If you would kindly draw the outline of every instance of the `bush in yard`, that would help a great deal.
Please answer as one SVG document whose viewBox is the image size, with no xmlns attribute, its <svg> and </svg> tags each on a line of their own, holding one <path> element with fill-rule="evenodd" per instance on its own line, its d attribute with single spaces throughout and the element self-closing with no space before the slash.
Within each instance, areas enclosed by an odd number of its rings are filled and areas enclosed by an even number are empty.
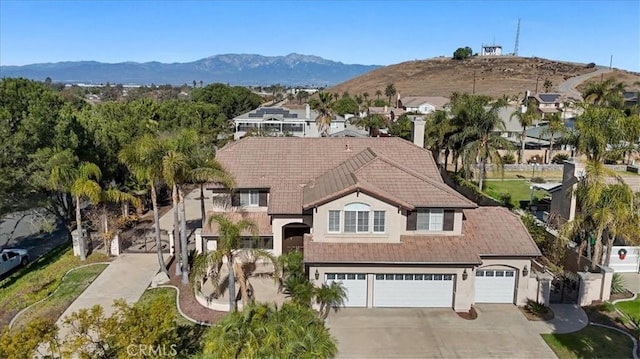
<svg viewBox="0 0 640 359">
<path fill-rule="evenodd" d="M 503 205 L 509 209 L 513 209 L 514 206 L 512 202 L 512 197 L 510 193 L 501 193 L 499 198 Z"/>
<path fill-rule="evenodd" d="M 503 164 L 514 164 L 516 163 L 516 159 L 514 155 L 510 153 L 508 153 L 503 156 L 502 157 Z"/>
<path fill-rule="evenodd" d="M 563 164 L 564 162 L 565 161 L 569 159 L 569 155 L 567 154 L 559 153 L 553 157 L 552 162 L 554 164 Z"/>
<path fill-rule="evenodd" d="M 535 315 L 540 316 L 547 314 L 549 310 L 548 306 L 530 299 L 529 300 L 528 298 L 527 303 L 525 306 L 525 310 Z"/>
<path fill-rule="evenodd" d="M 531 180 L 532 183 L 545 183 L 545 179 L 541 177 L 533 177 Z"/>
<path fill-rule="evenodd" d="M 615 307 L 612 303 L 608 302 L 605 302 L 601 304 L 599 309 L 604 312 L 610 313 L 615 311 Z"/>
<path fill-rule="evenodd" d="M 611 284 L 611 293 L 616 294 L 618 294 L 626 292 L 626 285 L 624 279 L 619 273 L 614 273 Z"/>
</svg>

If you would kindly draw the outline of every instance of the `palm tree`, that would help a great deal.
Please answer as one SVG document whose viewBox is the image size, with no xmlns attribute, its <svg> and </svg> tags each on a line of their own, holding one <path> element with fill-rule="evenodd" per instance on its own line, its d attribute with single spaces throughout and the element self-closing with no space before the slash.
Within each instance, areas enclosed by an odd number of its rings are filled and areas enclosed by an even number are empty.
<svg viewBox="0 0 640 359">
<path fill-rule="evenodd" d="M 177 259 L 181 253 L 181 245 L 179 209 L 178 183 L 184 175 L 186 164 L 186 158 L 183 153 L 181 153 L 174 149 L 170 149 L 162 158 L 162 173 L 164 181 L 171 187 L 172 193 L 172 210 L 174 221 L 173 229 L 174 243 L 174 257 L 176 262 L 175 269 L 175 276 L 182 275 L 182 267 Z"/>
<path fill-rule="evenodd" d="M 436 111 L 428 115 L 427 119 L 425 135 L 425 142 L 429 149 L 431 150 L 437 165 L 441 165 L 440 159 L 442 150 L 448 147 L 449 139 L 456 131 L 456 129 L 452 123 L 450 118 L 444 110 L 436 110 Z M 445 170 L 449 158 L 445 158 Z"/>
<path fill-rule="evenodd" d="M 157 183 L 162 179 L 162 161 L 165 151 L 159 140 L 153 134 L 145 134 L 140 138 L 122 149 L 118 155 L 119 160 L 124 164 L 139 182 L 147 184 L 150 188 L 154 222 L 155 236 L 159 266 L 161 271 L 168 276 L 168 272 L 163 258 L 159 219 L 159 210 L 157 200 Z"/>
<path fill-rule="evenodd" d="M 586 103 L 602 106 L 606 106 L 621 109 L 624 104 L 623 94 L 625 90 L 625 85 L 621 82 L 617 82 L 612 78 L 611 78 L 601 82 L 591 82 L 587 83 L 582 95 Z"/>
<path fill-rule="evenodd" d="M 640 114 L 636 113 L 630 113 L 625 116 L 621 119 L 622 123 L 621 125 L 623 134 L 622 139 L 625 143 L 625 149 L 624 149 L 627 154 L 627 164 L 632 164 L 632 157 L 634 152 L 638 152 L 639 147 L 638 142 L 640 138 Z"/>
<path fill-rule="evenodd" d="M 109 230 L 109 222 L 105 203 L 107 202 L 121 204 L 132 204 L 137 208 L 141 207 L 141 202 L 138 197 L 130 193 L 120 190 L 114 183 L 111 184 L 105 189 L 101 191 L 100 202 L 102 202 L 102 212 L 103 212 L 101 220 L 103 221 L 103 237 L 106 253 L 109 253 L 110 244 L 115 234 L 114 231 Z M 128 209 L 122 213 L 122 217 L 128 216 Z"/>
<path fill-rule="evenodd" d="M 478 185 L 482 192 L 486 163 L 490 160 L 501 169 L 502 159 L 497 150 L 502 149 L 509 149 L 513 146 L 507 139 L 501 136 L 499 132 L 504 132 L 504 124 L 498 115 L 498 110 L 506 105 L 502 100 L 493 101 L 488 97 L 479 95 L 459 94 L 453 94 L 451 104 L 454 125 L 459 125 L 460 131 L 452 136 L 454 141 L 464 144 L 462 148 L 465 168 L 466 172 L 470 172 L 469 164 L 474 163 L 479 164 Z"/>
<path fill-rule="evenodd" d="M 553 86 L 552 80 L 546 79 L 543 84 L 543 87 L 547 93 L 550 91 Z"/>
<path fill-rule="evenodd" d="M 382 95 L 382 91 L 378 89 L 377 91 L 376 89 L 375 95 L 377 96 L 377 100 L 379 100 L 381 95 Z"/>
<path fill-rule="evenodd" d="M 536 100 L 530 99 L 527 104 L 527 108 L 525 112 L 517 110 L 510 115 L 510 120 L 515 116 L 518 120 L 522 128 L 522 131 L 520 137 L 521 145 L 521 149 L 519 155 L 519 161 L 521 164 L 525 163 L 524 156 L 525 151 L 526 133 L 527 128 L 533 125 L 535 121 L 539 119 L 539 115 L 535 101 Z"/>
<path fill-rule="evenodd" d="M 314 99 L 311 103 L 311 107 L 318 112 L 316 119 L 316 123 L 318 127 L 318 131 L 321 133 L 322 137 L 327 137 L 330 125 L 334 116 L 333 106 L 335 102 L 333 95 L 327 92 L 320 92 L 318 99 Z"/>
<path fill-rule="evenodd" d="M 554 141 L 556 135 L 563 135 L 567 133 L 567 129 L 562 118 L 559 113 L 554 113 L 549 116 L 545 119 L 548 121 L 546 127 L 541 131 L 540 136 L 549 135 L 550 148 L 549 150 L 548 163 L 550 163 L 553 158 L 552 153 L 553 155 Z"/>
<path fill-rule="evenodd" d="M 241 252 L 250 257 L 266 259 L 273 264 L 276 278 L 278 277 L 278 267 L 275 258 L 268 251 L 257 249 L 242 249 L 242 241 L 243 233 L 248 231 L 255 236 L 257 228 L 254 222 L 246 219 L 240 219 L 236 223 L 221 213 L 208 218 L 208 225 L 216 222 L 218 229 L 217 250 L 198 255 L 194 260 L 193 270 L 191 278 L 195 290 L 199 290 L 203 280 L 208 277 L 214 282 L 215 294 L 220 295 L 227 289 L 229 296 L 229 305 L 232 312 L 237 311 L 236 294 L 236 279 L 240 282 L 243 304 L 249 301 L 246 280 L 247 276 L 242 265 L 238 260 Z M 225 284 L 220 271 L 225 259 L 228 273 Z"/>
<path fill-rule="evenodd" d="M 88 199 L 92 203 L 97 204 L 100 200 L 102 191 L 100 185 L 95 181 L 99 181 L 101 177 L 101 172 L 97 165 L 89 162 L 82 162 L 75 169 L 65 165 L 52 167 L 49 179 L 50 185 L 55 188 L 67 188 L 75 200 L 76 224 L 79 240 L 78 248 L 80 252 L 80 258 L 82 261 L 86 260 L 86 254 L 83 230 L 82 225 L 82 217 L 81 204 L 84 199 Z"/>
<path fill-rule="evenodd" d="M 316 303 L 320 306 L 319 312 L 322 319 L 326 319 L 327 318 L 332 307 L 336 310 L 344 305 L 347 299 L 347 294 L 346 290 L 342 284 L 337 282 L 333 282 L 330 284 L 323 284 L 314 291 Z"/>
<path fill-rule="evenodd" d="M 365 92 L 362 94 L 362 98 L 363 97 L 365 102 L 367 102 L 370 96 L 371 95 L 367 92 Z"/>
<path fill-rule="evenodd" d="M 390 107 L 391 105 L 391 97 L 395 96 L 397 92 L 395 87 L 393 83 L 389 84 L 388 84 L 385 89 L 385 96 L 387 96 L 389 100 L 388 100 Z M 396 107 L 397 105 L 397 101 L 396 104 L 393 106 Z"/>
</svg>

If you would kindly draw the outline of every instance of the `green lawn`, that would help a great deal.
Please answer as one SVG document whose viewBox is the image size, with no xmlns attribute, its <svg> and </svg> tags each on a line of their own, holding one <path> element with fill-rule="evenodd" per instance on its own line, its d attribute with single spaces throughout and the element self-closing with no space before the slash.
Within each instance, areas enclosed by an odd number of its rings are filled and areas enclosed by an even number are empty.
<svg viewBox="0 0 640 359">
<path fill-rule="evenodd" d="M 560 359 L 595 358 L 614 358 L 619 359 L 628 358 L 632 358 L 633 345 L 631 340 L 628 336 L 610 329 L 589 325 L 578 332 L 566 334 L 542 334 L 542 337 Z"/>
<path fill-rule="evenodd" d="M 532 175 L 532 170 L 526 171 L 504 171 L 502 174 L 498 171 L 487 171 L 486 178 L 491 179 L 522 179 L 523 176 L 526 179 L 530 179 Z M 562 178 L 562 171 L 540 171 L 539 169 L 535 171 L 535 177 L 541 177 L 548 181 L 560 181 Z"/>
<path fill-rule="evenodd" d="M 529 201 L 531 195 L 530 182 L 526 180 L 487 180 L 484 184 L 484 193 L 498 200 L 501 200 L 502 194 L 507 193 L 511 195 L 511 203 L 518 209 L 520 205 L 520 201 Z M 534 197 L 541 200 L 546 194 L 546 192 L 541 190 L 534 190 Z"/>
<path fill-rule="evenodd" d="M 72 271 L 63 279 L 58 288 L 50 297 L 28 309 L 26 312 L 22 313 L 18 319 L 14 324 L 14 327 L 20 327 L 25 325 L 35 318 L 49 318 L 56 320 L 62 315 L 67 308 L 93 281 L 107 266 L 106 264 L 96 264 Z"/>
<path fill-rule="evenodd" d="M 632 317 L 636 318 L 640 321 L 640 296 L 635 299 L 636 300 L 630 301 L 620 302 L 614 305 L 620 310 L 630 317 Z"/>
<path fill-rule="evenodd" d="M 50 252 L 31 263 L 26 267 L 20 269 L 0 282 L 0 327 L 8 325 L 13 316 L 26 307 L 44 298 L 51 293 L 60 285 L 62 277 L 70 269 L 89 263 L 107 261 L 108 257 L 101 253 L 93 253 L 87 257 L 86 261 L 82 262 L 79 258 L 74 256 L 70 245 L 68 243 L 55 248 Z"/>
</svg>

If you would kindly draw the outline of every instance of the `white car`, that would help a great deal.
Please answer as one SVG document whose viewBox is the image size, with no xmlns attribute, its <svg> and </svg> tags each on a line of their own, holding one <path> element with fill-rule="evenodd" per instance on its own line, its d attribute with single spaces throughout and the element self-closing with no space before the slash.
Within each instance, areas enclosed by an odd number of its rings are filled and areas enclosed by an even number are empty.
<svg viewBox="0 0 640 359">
<path fill-rule="evenodd" d="M 19 266 L 27 266 L 29 259 L 27 250 L 23 249 L 5 249 L 0 252 L 0 275 L 4 274 Z"/>
</svg>

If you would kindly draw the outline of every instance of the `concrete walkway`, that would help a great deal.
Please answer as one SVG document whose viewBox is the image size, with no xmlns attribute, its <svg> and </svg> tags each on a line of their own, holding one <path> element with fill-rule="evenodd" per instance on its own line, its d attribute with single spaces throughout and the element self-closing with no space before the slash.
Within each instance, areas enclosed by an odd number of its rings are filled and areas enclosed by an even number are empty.
<svg viewBox="0 0 640 359">
<path fill-rule="evenodd" d="M 114 311 L 112 305 L 114 300 L 122 298 L 129 304 L 135 303 L 139 299 L 150 283 L 152 279 L 159 269 L 157 255 L 156 253 L 133 254 L 129 253 L 125 253 L 116 258 L 67 309 L 59 319 L 57 323 L 61 328 L 60 337 L 64 337 L 66 331 L 62 324 L 62 319 L 74 312 L 84 308 L 88 309 L 97 304 L 102 306 L 106 315 L 111 315 Z"/>
<path fill-rule="evenodd" d="M 558 334 L 571 333 L 581 330 L 589 324 L 589 320 L 586 314 L 582 308 L 576 304 L 551 304 L 550 307 L 554 314 L 554 318 L 547 322 L 530 322 L 533 324 L 538 326 L 538 332 L 542 334 L 554 333 Z"/>
<path fill-rule="evenodd" d="M 198 188 L 185 195 L 185 212 L 187 221 L 195 221 L 201 219 L 201 210 L 199 196 L 200 198 L 200 190 Z M 169 210 L 159 220 L 161 229 L 170 232 L 173 230 L 174 217 L 173 216 L 173 210 Z M 213 208 L 213 202 L 211 198 L 211 191 L 205 190 L 205 211 L 211 211 Z"/>
</svg>

